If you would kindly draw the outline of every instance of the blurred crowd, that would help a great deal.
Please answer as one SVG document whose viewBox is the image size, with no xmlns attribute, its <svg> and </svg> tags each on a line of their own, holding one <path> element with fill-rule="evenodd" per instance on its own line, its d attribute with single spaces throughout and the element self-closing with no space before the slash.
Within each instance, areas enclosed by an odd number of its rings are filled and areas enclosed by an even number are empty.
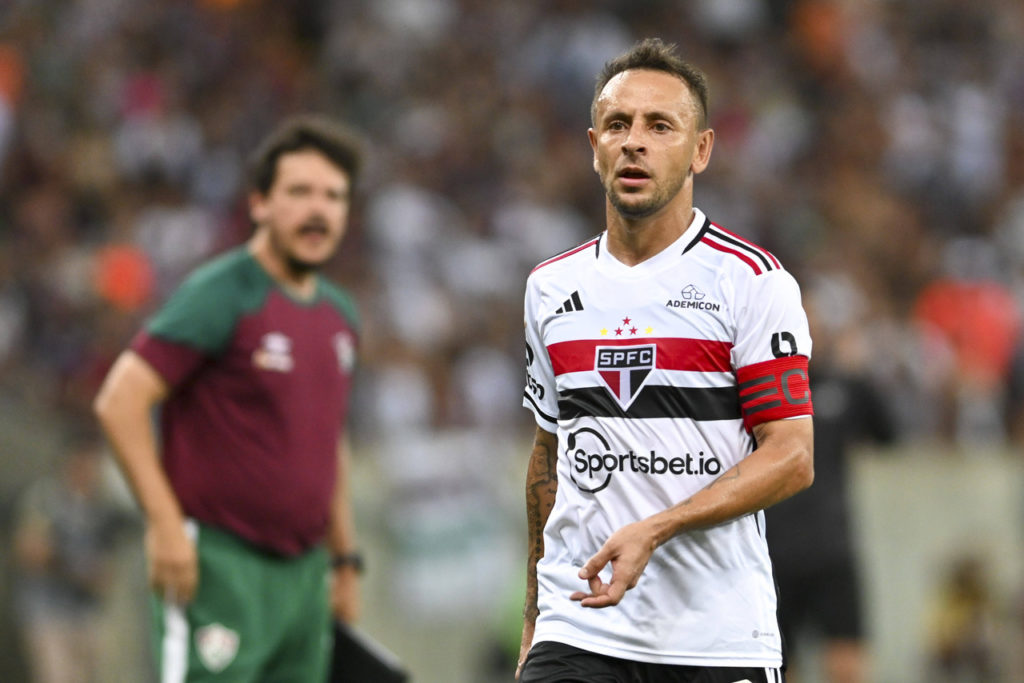
<svg viewBox="0 0 1024 683">
<path fill-rule="evenodd" d="M 286 114 L 314 110 L 339 117 L 367 134 L 372 154 L 350 235 L 330 274 L 356 291 L 364 311 L 363 391 L 355 427 L 365 433 L 460 427 L 505 430 L 526 424 L 521 407 L 521 285 L 533 264 L 602 230 L 604 205 L 586 138 L 594 76 L 605 60 L 647 35 L 664 37 L 710 74 L 716 146 L 710 169 L 696 184 L 696 203 L 718 223 L 766 245 L 801 279 L 806 297 L 819 303 L 823 331 L 857 341 L 851 359 L 889 391 L 909 434 L 946 436 L 961 443 L 1003 443 L 1020 429 L 1024 374 L 1019 332 L 1024 292 L 1024 6 L 1017 0 L 693 0 L 550 0 L 6 0 L 0 14 L 0 392 L 72 419 L 84 415 L 104 371 L 145 317 L 197 262 L 246 237 L 245 162 L 252 145 Z"/>
<path fill-rule="evenodd" d="M 716 222 L 770 248 L 801 283 L 817 342 L 845 367 L 873 382 L 895 412 L 901 435 L 943 442 L 968 454 L 1024 441 L 1024 2 L 1010 0 L 344 0 L 0 0 L 0 401 L 9 425 L 30 414 L 71 433 L 90 418 L 90 403 L 107 368 L 150 313 L 196 264 L 247 237 L 246 161 L 254 145 L 286 114 L 315 111 L 335 116 L 366 134 L 370 153 L 348 237 L 328 274 L 355 291 L 363 313 L 362 363 L 353 426 L 357 440 L 390 437 L 398 454 L 413 446 L 448 475 L 438 486 L 416 486 L 436 471 L 407 469 L 397 483 L 407 524 L 430 519 L 411 490 L 452 507 L 467 490 L 464 523 L 480 522 L 481 497 L 493 496 L 473 434 L 513 436 L 530 430 L 529 414 L 522 407 L 522 287 L 532 266 L 604 229 L 604 201 L 586 138 L 594 79 L 604 62 L 644 36 L 660 36 L 709 73 L 712 125 L 718 132 L 710 169 L 696 180 L 695 203 Z M 502 555 L 486 529 L 477 532 L 484 558 L 517 558 L 517 545 Z M 448 432 L 453 440 L 421 444 L 417 435 Z M 0 463 L 35 454 L 0 452 Z M 497 574 L 471 565 L 465 577 Z M 437 572 L 424 572 L 423 583 L 435 587 Z M 60 499 L 36 493 L 28 502 Z M 494 446 L 493 460 L 511 456 Z"/>
</svg>

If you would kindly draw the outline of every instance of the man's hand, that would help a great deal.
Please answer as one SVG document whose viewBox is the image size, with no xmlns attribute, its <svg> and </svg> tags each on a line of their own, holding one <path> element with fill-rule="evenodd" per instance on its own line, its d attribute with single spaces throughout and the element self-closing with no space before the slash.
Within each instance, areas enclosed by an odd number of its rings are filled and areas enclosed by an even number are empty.
<svg viewBox="0 0 1024 683">
<path fill-rule="evenodd" d="M 149 582 L 154 591 L 165 600 L 179 604 L 187 604 L 194 598 L 198 584 L 198 559 L 194 542 L 187 535 L 183 523 L 168 523 L 164 524 L 150 524 L 146 530 L 145 543 L 148 565 Z"/>
<path fill-rule="evenodd" d="M 649 530 L 643 520 L 628 525 L 615 532 L 595 555 L 590 558 L 579 573 L 580 578 L 588 580 L 590 593 L 579 591 L 572 594 L 570 598 L 585 607 L 601 608 L 615 605 L 619 603 L 628 589 L 635 587 L 653 552 L 657 546 L 653 532 Z M 610 562 L 612 569 L 612 576 L 609 583 L 604 583 L 598 573 Z"/>
<path fill-rule="evenodd" d="M 353 623 L 358 619 L 361 609 L 358 574 L 357 570 L 350 566 L 341 566 L 333 569 L 331 573 L 330 602 L 332 613 L 335 619 L 347 624 Z"/>
</svg>

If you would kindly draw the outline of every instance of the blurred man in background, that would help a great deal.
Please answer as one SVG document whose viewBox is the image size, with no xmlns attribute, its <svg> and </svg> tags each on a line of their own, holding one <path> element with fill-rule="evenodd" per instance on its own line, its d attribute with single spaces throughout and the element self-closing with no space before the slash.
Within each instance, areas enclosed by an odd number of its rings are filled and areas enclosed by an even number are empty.
<svg viewBox="0 0 1024 683">
<path fill-rule="evenodd" d="M 54 474 L 37 479 L 21 494 L 16 511 L 13 549 L 16 568 L 17 614 L 28 656 L 31 680 L 37 683 L 100 683 L 100 672 L 102 615 L 112 587 L 114 549 L 118 533 L 126 524 L 127 518 L 105 490 L 103 484 L 103 443 L 99 435 L 90 432 L 72 437 Z"/>
<path fill-rule="evenodd" d="M 1000 613 L 1004 608 L 995 596 L 993 583 L 982 557 L 968 551 L 948 559 L 929 611 L 927 654 L 927 680 L 931 683 L 986 683 L 990 681 L 1019 680 L 1020 672 L 1009 673 L 1000 655 Z"/>
<path fill-rule="evenodd" d="M 647 39 L 604 66 L 591 107 L 593 163 L 606 192 L 606 233 L 540 264 L 528 278 L 525 306 L 528 380 L 523 404 L 533 411 L 538 426 L 527 477 L 529 557 L 519 675 L 521 681 L 676 681 L 777 683 L 781 680 L 782 648 L 762 510 L 809 486 L 813 478 L 811 402 L 806 378 L 811 342 L 796 282 L 771 253 L 713 224 L 693 203 L 693 180 L 709 163 L 715 133 L 707 125 L 706 77 L 658 39 Z"/>
<path fill-rule="evenodd" d="M 895 441 L 897 425 L 886 398 L 865 375 L 869 349 L 859 321 L 844 317 L 843 323 L 832 323 L 841 312 L 855 307 L 824 295 L 830 288 L 825 287 L 807 297 L 807 309 L 815 340 L 815 356 L 811 366 L 811 385 L 815 408 L 815 483 L 808 491 L 766 510 L 767 534 L 780 595 L 779 617 L 789 660 L 812 633 L 820 636 L 824 679 L 830 683 L 862 683 L 871 680 L 864 642 L 863 596 L 860 578 L 860 563 L 852 521 L 849 463 L 851 447 L 861 442 L 885 444 Z M 786 678 L 795 682 L 797 671 L 790 665 Z"/>
<path fill-rule="evenodd" d="M 347 293 L 319 276 L 318 269 L 333 256 L 345 233 L 352 192 L 360 165 L 362 144 L 347 131 L 319 117 L 288 120 L 268 137 L 254 156 L 249 207 L 255 231 L 246 244 L 222 255 L 194 272 L 138 335 L 113 366 L 96 399 L 95 409 L 144 513 L 149 576 L 156 597 L 161 681 L 270 680 L 321 683 L 326 678 L 330 613 L 347 622 L 358 613 L 356 573 L 359 568 L 347 489 L 348 451 L 343 433 L 356 351 L 356 309 Z M 152 409 L 161 407 L 160 446 L 152 422 Z M 330 565 L 333 583 L 329 597 L 325 580 Z"/>
</svg>

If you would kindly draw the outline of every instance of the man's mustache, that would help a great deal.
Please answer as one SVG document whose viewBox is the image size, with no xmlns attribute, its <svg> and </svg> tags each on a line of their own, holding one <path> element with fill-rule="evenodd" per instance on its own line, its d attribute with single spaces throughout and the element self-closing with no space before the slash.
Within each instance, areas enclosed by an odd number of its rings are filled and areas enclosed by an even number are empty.
<svg viewBox="0 0 1024 683">
<path fill-rule="evenodd" d="M 323 219 L 314 217 L 302 223 L 299 230 L 299 235 L 308 234 L 318 234 L 325 235 L 329 231 L 327 222 Z"/>
</svg>

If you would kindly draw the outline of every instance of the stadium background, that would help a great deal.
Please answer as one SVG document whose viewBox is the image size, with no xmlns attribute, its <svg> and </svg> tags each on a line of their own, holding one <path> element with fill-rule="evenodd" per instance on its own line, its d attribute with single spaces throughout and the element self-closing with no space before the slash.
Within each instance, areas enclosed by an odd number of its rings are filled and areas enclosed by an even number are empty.
<svg viewBox="0 0 1024 683">
<path fill-rule="evenodd" d="M 1021 446 L 1024 441 L 1024 375 L 1019 328 L 1024 296 L 1024 6 L 1017 0 L 599 0 L 345 0 L 2 0 L 0 14 L 0 538 L 8 548 L 14 501 L 30 480 L 52 470 L 65 435 L 89 421 L 89 403 L 106 368 L 144 318 L 196 263 L 248 234 L 242 188 L 245 153 L 284 114 L 311 110 L 334 114 L 367 132 L 372 150 L 348 239 L 329 273 L 356 291 L 364 313 L 363 363 L 352 427 L 357 447 L 357 510 L 370 561 L 363 627 L 400 655 L 420 681 L 483 681 L 491 646 L 515 640 L 522 579 L 521 485 L 531 425 L 521 407 L 521 292 L 530 266 L 603 228 L 603 201 L 585 136 L 594 74 L 607 59 L 646 35 L 662 36 L 710 74 L 716 145 L 711 167 L 697 182 L 696 203 L 718 222 L 769 247 L 800 280 L 822 332 L 857 341 L 859 368 L 890 397 L 904 438 L 892 453 L 862 452 L 853 463 L 857 526 L 868 583 L 870 639 L 878 681 L 924 681 L 933 603 L 948 569 L 965 556 L 978 558 L 990 583 L 996 643 L 1006 680 L 1024 680 L 1020 667 L 1022 560 Z M 110 680 L 147 680 L 141 552 L 134 536 L 117 552 L 118 581 L 110 601 L 104 661 Z M 10 552 L 0 558 L 0 680 L 24 680 L 24 665 L 11 608 Z"/>
</svg>

